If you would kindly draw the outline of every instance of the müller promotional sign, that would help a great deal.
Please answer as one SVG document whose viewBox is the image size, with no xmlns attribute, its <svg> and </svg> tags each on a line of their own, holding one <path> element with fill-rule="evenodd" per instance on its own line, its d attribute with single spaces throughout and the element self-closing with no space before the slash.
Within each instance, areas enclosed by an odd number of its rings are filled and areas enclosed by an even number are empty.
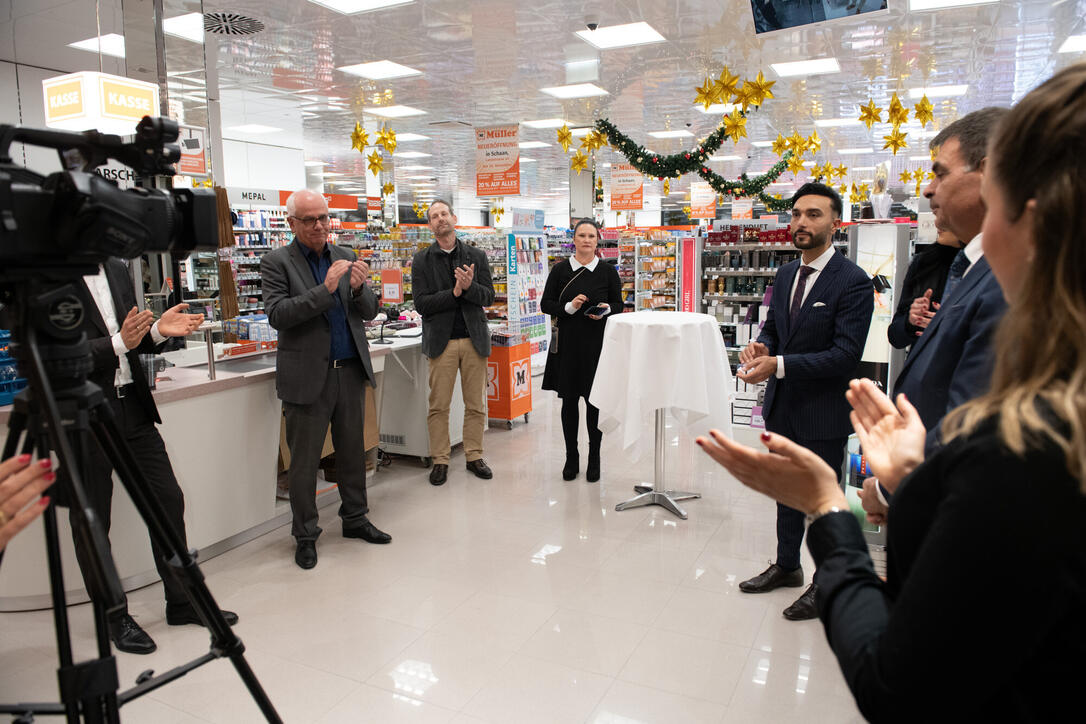
<svg viewBox="0 0 1086 724">
<path fill-rule="evenodd" d="M 612 211 L 639 210 L 643 209 L 644 176 L 630 164 L 612 164 L 611 171 L 610 207 Z"/>
<path fill-rule="evenodd" d="M 134 135 L 136 124 L 145 116 L 159 116 L 159 87 L 155 84 L 92 71 L 84 71 L 48 79 L 42 81 L 46 126 L 53 128 L 75 131 L 96 129 L 101 132 L 122 135 Z"/>
<path fill-rule="evenodd" d="M 519 124 L 476 128 L 476 196 L 480 197 L 520 195 L 519 158 Z"/>
</svg>

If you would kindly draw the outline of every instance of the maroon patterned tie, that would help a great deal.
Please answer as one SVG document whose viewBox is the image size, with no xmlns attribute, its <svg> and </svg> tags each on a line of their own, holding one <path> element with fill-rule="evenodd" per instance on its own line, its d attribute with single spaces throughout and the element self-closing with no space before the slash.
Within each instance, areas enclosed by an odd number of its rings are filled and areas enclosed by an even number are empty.
<svg viewBox="0 0 1086 724">
<path fill-rule="evenodd" d="M 813 267 L 809 266 L 801 266 L 799 270 L 799 277 L 790 307 L 790 325 L 794 325 L 798 316 L 802 306 L 806 283 L 809 275 L 817 270 Z"/>
</svg>

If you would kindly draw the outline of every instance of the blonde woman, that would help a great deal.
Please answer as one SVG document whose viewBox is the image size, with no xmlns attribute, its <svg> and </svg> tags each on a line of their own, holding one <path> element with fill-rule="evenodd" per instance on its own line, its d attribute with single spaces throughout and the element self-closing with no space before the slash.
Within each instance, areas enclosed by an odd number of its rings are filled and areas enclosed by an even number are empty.
<svg viewBox="0 0 1086 724">
<path fill-rule="evenodd" d="M 987 393 L 953 411 L 943 422 L 944 448 L 923 460 L 924 428 L 915 410 L 902 395 L 895 406 L 867 380 L 850 383 L 852 419 L 875 475 L 897 489 L 889 510 L 887 579 L 884 583 L 874 573 L 861 532 L 832 471 L 813 454 L 776 435 L 763 435 L 768 454 L 738 445 L 716 432 L 698 443 L 745 484 L 809 514 L 808 545 L 820 571 L 819 614 L 860 711 L 871 721 L 1063 721 L 1081 708 L 1079 690 L 1086 653 L 1086 365 L 1086 240 L 1080 227 L 1086 201 L 1086 63 L 1062 71 L 1023 98 L 1001 122 L 988 147 L 981 190 L 987 212 L 983 228 L 985 254 L 1008 300 L 1008 311 L 996 336 L 994 373 Z"/>
</svg>

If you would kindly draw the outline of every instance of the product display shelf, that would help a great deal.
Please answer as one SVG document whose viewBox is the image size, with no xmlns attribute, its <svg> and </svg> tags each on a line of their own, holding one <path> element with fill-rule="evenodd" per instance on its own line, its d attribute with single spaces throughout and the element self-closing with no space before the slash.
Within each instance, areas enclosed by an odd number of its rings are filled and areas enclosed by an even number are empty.
<svg viewBox="0 0 1086 724">
<path fill-rule="evenodd" d="M 637 311 L 649 309 L 676 311 L 679 293 L 677 273 L 677 246 L 674 240 L 639 240 L 635 246 L 635 307 Z"/>
<path fill-rule="evenodd" d="M 618 244 L 618 270 L 622 287 L 622 294 L 624 302 L 625 311 L 635 311 L 636 285 L 636 254 L 637 240 L 631 239 L 621 239 Z"/>
<path fill-rule="evenodd" d="M 486 310 L 488 319 L 496 319 L 505 320 L 509 318 L 508 304 L 509 300 L 508 257 L 508 246 L 506 237 L 500 234 L 478 234 L 462 235 L 461 241 L 482 250 L 486 255 L 491 274 L 492 283 L 495 293 L 495 302 Z"/>
<path fill-rule="evenodd" d="M 510 234 L 507 238 L 507 260 L 508 317 L 510 329 L 528 335 L 533 370 L 542 371 L 549 342 L 549 330 L 548 319 L 539 306 L 550 269 L 548 257 L 547 237 L 539 234 Z"/>
</svg>

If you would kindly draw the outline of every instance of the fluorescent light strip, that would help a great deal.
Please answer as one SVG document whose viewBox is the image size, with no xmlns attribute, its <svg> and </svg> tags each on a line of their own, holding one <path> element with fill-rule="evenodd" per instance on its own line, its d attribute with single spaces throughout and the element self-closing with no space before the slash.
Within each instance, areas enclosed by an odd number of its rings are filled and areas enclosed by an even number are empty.
<svg viewBox="0 0 1086 724">
<path fill-rule="evenodd" d="M 396 170 L 402 171 L 415 170 L 425 170 L 434 168 L 432 166 L 418 165 L 404 165 L 402 166 L 397 166 Z M 403 157 L 403 153 L 399 153 L 399 157 Z"/>
<path fill-rule="evenodd" d="M 411 3 L 414 0 L 308 0 L 312 3 L 334 11 L 338 13 L 348 15 Z"/>
<path fill-rule="evenodd" d="M 909 7 L 910 11 L 925 11 L 987 4 L 998 2 L 998 0 L 909 0 Z"/>
<path fill-rule="evenodd" d="M 321 167 L 327 165 L 326 162 L 321 161 L 317 160 L 309 160 L 304 162 L 305 167 Z"/>
<path fill-rule="evenodd" d="M 915 88 L 908 91 L 909 97 L 913 99 L 919 99 L 926 95 L 929 99 L 934 98 L 941 98 L 962 96 L 967 93 L 969 85 L 947 85 L 945 86 L 939 86 L 923 88 Z"/>
<path fill-rule="evenodd" d="M 727 155 L 723 156 L 713 156 L 708 159 L 710 161 L 732 161 L 741 160 L 741 157 L 737 155 Z"/>
<path fill-rule="evenodd" d="M 864 148 L 851 148 L 839 149 L 837 152 L 842 155 L 857 155 L 874 153 L 874 149 L 870 147 Z"/>
<path fill-rule="evenodd" d="M 540 129 L 559 128 L 566 125 L 566 121 L 558 118 L 554 118 L 550 119 L 544 119 L 529 121 L 522 121 L 521 124 L 529 127 Z"/>
<path fill-rule="evenodd" d="M 100 50 L 101 54 L 119 58 L 125 58 L 125 45 L 123 36 L 115 33 L 111 33 L 100 36 L 101 42 Z M 69 47 L 95 53 L 99 53 L 99 37 L 95 37 L 69 44 Z"/>
<path fill-rule="evenodd" d="M 716 104 L 712 104 L 707 108 L 701 104 L 696 104 L 699 111 L 705 114 L 723 114 L 730 113 L 738 107 L 734 104 L 725 104 L 720 103 Z"/>
<path fill-rule="evenodd" d="M 194 12 L 163 20 L 163 33 L 201 44 L 204 42 L 204 18 L 202 13 Z"/>
<path fill-rule="evenodd" d="M 1070 36 L 1062 43 L 1057 52 L 1060 53 L 1073 53 L 1086 51 L 1086 34 Z"/>
<path fill-rule="evenodd" d="M 770 64 L 776 74 L 781 77 L 807 76 L 836 73 L 840 73 L 840 67 L 835 57 Z"/>
<path fill-rule="evenodd" d="M 537 159 L 521 156 L 519 158 L 519 162 L 522 163 L 534 163 L 538 160 Z"/>
<path fill-rule="evenodd" d="M 574 137 L 582 137 L 587 135 L 594 130 L 592 127 L 582 127 L 578 128 L 571 129 L 571 135 Z"/>
<path fill-rule="evenodd" d="M 410 151 L 406 152 L 401 152 L 396 154 L 396 158 L 418 158 L 429 157 L 433 155 L 431 154 L 422 152 L 414 151 Z M 403 168 L 408 168 L 406 167 L 400 167 Z"/>
<path fill-rule="evenodd" d="M 610 95 L 607 91 L 591 83 L 581 83 L 561 86 L 542 88 L 540 92 L 562 99 L 570 99 Z"/>
<path fill-rule="evenodd" d="M 369 62 L 339 67 L 337 69 L 345 73 L 373 80 L 383 80 L 421 75 L 422 71 L 387 60 Z"/>
<path fill-rule="evenodd" d="M 862 123 L 858 118 L 843 118 L 819 119 L 814 121 L 815 126 L 823 128 L 832 127 L 838 127 L 863 124 Z"/>
<path fill-rule="evenodd" d="M 589 30 L 577 31 L 577 35 L 590 44 L 600 49 L 610 49 L 665 41 L 664 37 L 647 23 L 642 21 L 633 23 L 611 26 Z"/>
<path fill-rule="evenodd" d="M 681 129 L 679 130 L 669 130 L 648 132 L 648 135 L 656 138 L 660 138 L 664 139 L 669 138 L 673 138 L 692 137 L 694 134 L 686 130 Z"/>
<path fill-rule="evenodd" d="M 412 142 L 417 141 L 430 140 L 430 137 L 424 135 L 412 133 L 397 133 L 396 138 L 397 142 Z"/>
<path fill-rule="evenodd" d="M 364 112 L 387 118 L 396 118 L 426 114 L 426 111 L 403 105 L 394 105 L 381 107 L 383 106 L 364 107 Z"/>
<path fill-rule="evenodd" d="M 543 148 L 548 147 L 551 145 L 545 142 L 535 141 L 526 141 L 518 144 L 520 149 L 528 149 Z"/>
<path fill-rule="evenodd" d="M 915 162 L 919 161 L 920 162 L 930 162 L 931 160 L 930 156 L 927 155 L 923 156 L 913 156 L 909 157 L 909 160 Z"/>
</svg>

